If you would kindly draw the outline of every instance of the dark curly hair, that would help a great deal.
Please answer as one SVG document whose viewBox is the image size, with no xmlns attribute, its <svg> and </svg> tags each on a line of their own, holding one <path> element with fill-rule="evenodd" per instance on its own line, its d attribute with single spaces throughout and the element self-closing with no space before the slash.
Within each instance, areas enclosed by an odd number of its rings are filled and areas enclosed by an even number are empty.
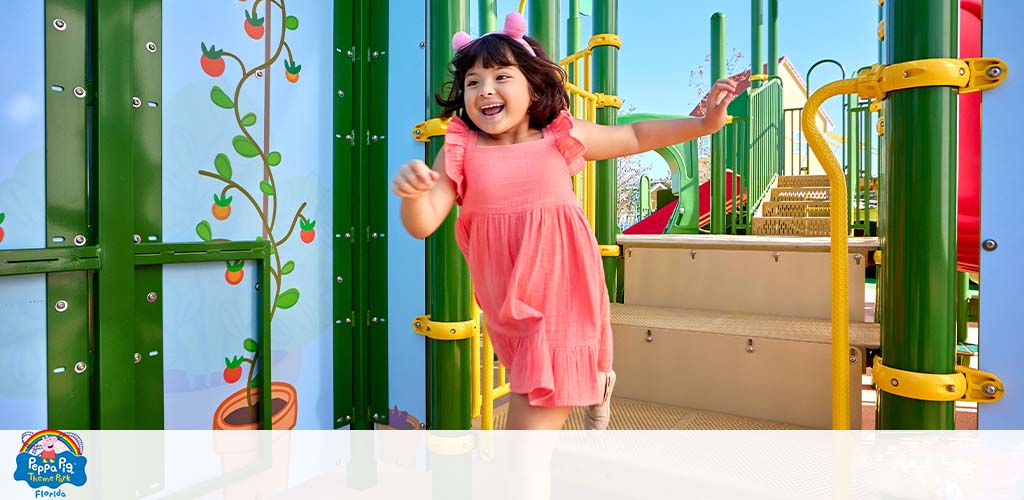
<svg viewBox="0 0 1024 500">
<path fill-rule="evenodd" d="M 540 44 L 530 37 L 523 37 L 538 55 L 532 55 L 519 42 L 505 34 L 496 33 L 480 37 L 456 53 L 449 69 L 454 81 L 445 83 L 449 95 L 445 99 L 440 93 L 435 96 L 437 102 L 443 109 L 442 118 L 457 116 L 465 122 L 471 130 L 481 131 L 465 112 L 464 85 L 466 74 L 478 60 L 484 68 L 517 66 L 526 78 L 533 98 L 528 110 L 529 126 L 534 129 L 541 129 L 551 123 L 561 111 L 568 108 L 568 95 L 565 89 L 566 73 L 560 66 L 550 60 Z"/>
</svg>

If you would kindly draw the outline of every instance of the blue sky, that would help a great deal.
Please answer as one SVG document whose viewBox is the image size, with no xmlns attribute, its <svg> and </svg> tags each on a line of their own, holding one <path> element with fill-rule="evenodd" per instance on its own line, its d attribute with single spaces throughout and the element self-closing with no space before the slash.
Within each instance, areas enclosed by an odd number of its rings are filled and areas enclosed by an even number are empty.
<svg viewBox="0 0 1024 500">
<path fill-rule="evenodd" d="M 624 41 L 619 56 L 618 95 L 639 112 L 687 114 L 701 97 L 691 84 L 690 72 L 703 64 L 706 55 L 710 53 L 710 18 L 716 11 L 726 16 L 726 46 L 728 55 L 735 49 L 743 54 L 736 72 L 746 69 L 750 63 L 751 0 L 619 0 L 619 35 Z M 831 58 L 844 64 L 848 76 L 859 68 L 877 62 L 878 46 L 877 34 L 878 12 L 877 2 L 861 0 L 779 0 L 779 55 L 787 56 L 803 75 L 818 60 Z M 824 64 L 811 77 L 812 90 L 840 77 L 839 70 Z M 498 0 L 499 19 L 519 7 L 519 0 Z M 835 122 L 839 123 L 840 107 L 838 99 L 833 99 L 824 106 Z M 591 35 L 592 17 L 583 17 L 584 42 Z M 562 30 L 569 15 L 567 0 L 563 0 L 560 12 Z M 763 59 L 767 60 L 767 0 L 764 0 L 765 34 Z M 472 17 L 474 24 L 478 15 L 474 9 Z M 565 57 L 564 47 L 560 56 Z"/>
</svg>

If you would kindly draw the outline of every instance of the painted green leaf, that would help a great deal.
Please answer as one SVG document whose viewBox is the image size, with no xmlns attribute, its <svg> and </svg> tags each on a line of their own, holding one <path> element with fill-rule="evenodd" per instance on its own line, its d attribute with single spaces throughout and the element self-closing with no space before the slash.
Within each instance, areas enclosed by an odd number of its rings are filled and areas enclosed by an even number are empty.
<svg viewBox="0 0 1024 500">
<path fill-rule="evenodd" d="M 288 309 L 295 305 L 299 299 L 299 292 L 296 288 L 291 288 L 282 293 L 278 298 L 276 302 L 276 306 L 281 309 Z"/>
<path fill-rule="evenodd" d="M 275 151 L 268 154 L 268 164 L 273 167 L 279 165 L 281 162 L 282 157 L 280 153 Z"/>
<path fill-rule="evenodd" d="M 4 223 L 3 222 L 5 219 L 5 215 L 4 213 L 0 213 L 0 223 Z"/>
<path fill-rule="evenodd" d="M 212 239 L 212 229 L 210 224 L 207 220 L 202 220 L 196 227 L 196 232 L 200 239 L 206 242 L 210 242 Z"/>
<path fill-rule="evenodd" d="M 297 17 L 293 16 L 287 16 L 285 23 L 286 28 L 291 30 L 295 30 L 298 28 L 299 24 Z"/>
<path fill-rule="evenodd" d="M 260 190 L 269 196 L 274 196 L 275 192 L 274 187 L 268 182 L 264 180 L 260 182 Z"/>
<path fill-rule="evenodd" d="M 226 154 L 222 153 L 218 153 L 215 159 L 215 167 L 217 171 L 221 176 L 227 180 L 231 180 L 232 174 L 232 170 L 231 166 L 230 161 Z"/>
<path fill-rule="evenodd" d="M 250 112 L 243 117 L 241 121 L 243 125 L 248 127 L 254 125 L 257 121 L 256 113 Z"/>
<path fill-rule="evenodd" d="M 214 85 L 210 95 L 212 102 L 218 106 L 227 109 L 232 109 L 234 105 L 232 99 L 218 86 Z"/>
<path fill-rule="evenodd" d="M 258 351 L 258 343 L 254 339 L 250 338 L 246 338 L 243 345 L 246 351 L 254 353 Z"/>
<path fill-rule="evenodd" d="M 259 376 L 255 376 L 249 386 L 253 388 L 257 388 L 260 387 L 261 383 L 261 379 Z"/>
<path fill-rule="evenodd" d="M 281 272 L 281 276 L 289 274 L 293 271 L 295 266 L 293 261 L 287 261 L 282 268 Z"/>
<path fill-rule="evenodd" d="M 232 143 L 235 150 L 238 154 L 246 158 L 252 158 L 258 156 L 259 152 L 255 145 L 247 138 L 241 134 L 233 138 Z"/>
</svg>

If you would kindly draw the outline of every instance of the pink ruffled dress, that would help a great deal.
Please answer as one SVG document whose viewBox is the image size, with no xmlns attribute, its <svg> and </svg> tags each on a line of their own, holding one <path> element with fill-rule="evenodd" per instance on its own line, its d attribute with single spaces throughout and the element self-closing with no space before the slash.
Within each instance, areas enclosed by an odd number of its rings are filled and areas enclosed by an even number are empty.
<svg viewBox="0 0 1024 500">
<path fill-rule="evenodd" d="M 496 355 L 508 369 L 511 392 L 526 395 L 534 407 L 590 406 L 601 402 L 603 391 L 598 382 L 598 371 L 611 371 L 612 345 L 608 295 L 597 241 L 573 192 L 570 177 L 583 170 L 585 146 L 570 134 L 574 124 L 568 112 L 562 112 L 544 131 L 541 140 L 502 146 L 477 146 L 477 134 L 456 116 L 449 124 L 444 145 L 446 174 L 454 181 L 461 210 L 456 225 L 456 240 L 466 259 L 473 281 L 476 298 L 485 317 Z"/>
</svg>

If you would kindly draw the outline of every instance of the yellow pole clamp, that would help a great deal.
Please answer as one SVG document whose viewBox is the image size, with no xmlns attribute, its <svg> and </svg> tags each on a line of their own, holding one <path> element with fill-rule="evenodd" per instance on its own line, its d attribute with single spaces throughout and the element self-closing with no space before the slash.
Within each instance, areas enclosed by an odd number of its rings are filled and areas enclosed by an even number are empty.
<svg viewBox="0 0 1024 500">
<path fill-rule="evenodd" d="M 622 105 L 622 100 L 618 96 L 599 93 L 593 95 L 595 95 L 597 99 L 597 108 L 613 107 L 617 109 L 621 109 Z"/>
<path fill-rule="evenodd" d="M 885 34 L 884 25 L 884 19 L 880 20 L 877 29 L 877 36 L 879 41 L 884 41 L 884 32 Z"/>
<path fill-rule="evenodd" d="M 883 117 L 879 117 L 879 118 L 876 124 L 876 129 L 877 135 L 882 136 L 884 136 L 885 124 L 885 120 L 884 115 Z"/>
<path fill-rule="evenodd" d="M 932 374 L 907 371 L 885 366 L 881 357 L 875 357 L 872 369 L 873 383 L 882 391 L 912 399 L 930 401 L 962 401 L 984 403 L 998 402 L 1004 394 L 1004 386 L 997 376 L 989 373 L 963 366 L 956 366 L 956 373 L 948 374 Z"/>
<path fill-rule="evenodd" d="M 600 253 L 602 257 L 617 257 L 621 255 L 621 248 L 617 245 L 599 245 Z"/>
<path fill-rule="evenodd" d="M 958 87 L 961 94 L 985 90 L 998 86 L 1006 78 L 1007 66 L 1002 60 L 994 58 L 976 58 L 954 59 L 935 58 L 911 61 L 890 65 L 875 65 L 858 73 L 857 78 L 857 91 L 861 98 L 880 100 L 885 98 L 888 92 L 912 88 L 935 86 L 947 86 Z"/>
<path fill-rule="evenodd" d="M 475 321 L 471 320 L 460 322 L 436 322 L 431 320 L 429 315 L 415 317 L 413 324 L 414 330 L 417 334 L 422 335 L 435 340 L 459 340 L 471 338 L 477 331 L 477 326 Z"/>
<path fill-rule="evenodd" d="M 754 74 L 749 77 L 750 82 L 751 81 L 766 81 L 769 79 L 769 75 L 765 74 Z"/>
<path fill-rule="evenodd" d="M 599 34 L 591 37 L 588 43 L 588 46 L 586 50 L 590 51 L 597 47 L 606 46 L 610 46 L 621 49 L 622 45 L 621 39 L 618 35 L 612 34 Z"/>
<path fill-rule="evenodd" d="M 413 127 L 412 135 L 415 140 L 422 142 L 429 142 L 431 138 L 445 135 L 450 119 L 433 118 L 424 122 L 419 123 Z"/>
</svg>

